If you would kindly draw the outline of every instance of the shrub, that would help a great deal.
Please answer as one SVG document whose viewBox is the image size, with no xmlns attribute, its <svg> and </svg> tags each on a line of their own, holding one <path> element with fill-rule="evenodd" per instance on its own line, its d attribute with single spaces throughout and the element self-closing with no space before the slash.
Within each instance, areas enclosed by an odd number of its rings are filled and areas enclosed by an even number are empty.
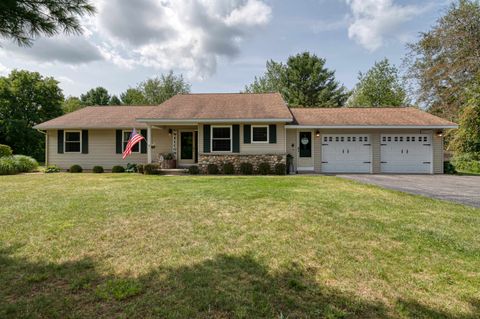
<svg viewBox="0 0 480 319">
<path fill-rule="evenodd" d="M 128 163 L 126 168 L 125 172 L 132 173 L 134 173 L 138 171 L 137 164 L 133 163 Z"/>
<path fill-rule="evenodd" d="M 276 163 L 274 167 L 274 171 L 276 175 L 285 175 L 286 173 L 286 169 L 287 169 L 285 164 L 281 163 Z"/>
<path fill-rule="evenodd" d="M 235 168 L 233 164 L 231 163 L 224 163 L 222 169 L 223 173 L 229 175 L 231 175 L 235 173 Z"/>
<path fill-rule="evenodd" d="M 456 174 L 457 172 L 455 166 L 449 161 L 444 161 L 444 173 L 447 174 Z"/>
<path fill-rule="evenodd" d="M 480 173 L 480 153 L 464 153 L 466 154 L 461 154 L 454 157 L 453 162 L 454 165 L 457 170 L 468 172 L 476 173 Z"/>
<path fill-rule="evenodd" d="M 79 173 L 83 172 L 83 170 L 81 166 L 79 165 L 72 165 L 69 170 L 70 173 Z"/>
<path fill-rule="evenodd" d="M 160 173 L 160 168 L 158 164 L 155 164 L 151 163 L 149 164 L 145 164 L 143 168 L 144 174 L 149 175 L 155 175 Z"/>
<path fill-rule="evenodd" d="M 210 175 L 215 175 L 219 173 L 218 166 L 216 164 L 210 163 L 212 164 L 208 164 L 207 169 L 207 173 Z"/>
<path fill-rule="evenodd" d="M 113 166 L 112 169 L 112 173 L 123 173 L 125 172 L 125 168 L 123 166 L 115 165 L 117 166 Z"/>
<path fill-rule="evenodd" d="M 188 173 L 192 175 L 196 175 L 200 173 L 198 166 L 190 166 L 188 169 Z"/>
<path fill-rule="evenodd" d="M 263 162 L 259 164 L 257 170 L 258 174 L 262 175 L 266 175 L 270 174 L 271 170 L 270 164 L 266 162 Z"/>
<path fill-rule="evenodd" d="M 13 153 L 11 147 L 7 145 L 1 144 L 0 145 L 0 157 L 2 157 L 11 156 Z"/>
<path fill-rule="evenodd" d="M 28 156 L 22 155 L 15 155 L 13 156 L 16 162 L 17 168 L 19 172 L 32 172 L 32 171 L 37 169 L 39 165 L 37 161 L 33 158 Z"/>
<path fill-rule="evenodd" d="M 60 172 L 60 168 L 55 165 L 50 165 L 45 169 L 45 173 L 55 173 Z"/>
<path fill-rule="evenodd" d="M 19 173 L 17 162 L 14 157 L 10 156 L 0 157 L 0 175 L 11 175 Z"/>
<path fill-rule="evenodd" d="M 253 173 L 253 165 L 251 163 L 245 162 L 240 164 L 240 173 L 244 175 L 252 175 Z"/>
<path fill-rule="evenodd" d="M 94 172 L 92 173 L 104 173 L 104 170 L 102 166 L 94 166 L 92 171 Z"/>
<path fill-rule="evenodd" d="M 137 164 L 137 172 L 141 174 L 145 173 L 144 172 L 144 165 L 142 164 Z"/>
</svg>

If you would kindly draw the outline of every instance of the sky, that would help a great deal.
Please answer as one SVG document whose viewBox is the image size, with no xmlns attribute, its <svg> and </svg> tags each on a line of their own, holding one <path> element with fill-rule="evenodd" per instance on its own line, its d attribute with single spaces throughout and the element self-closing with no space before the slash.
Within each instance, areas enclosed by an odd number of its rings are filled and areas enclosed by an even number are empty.
<svg viewBox="0 0 480 319">
<path fill-rule="evenodd" d="M 177 74 L 182 74 L 191 85 L 193 93 L 220 92 L 239 92 L 257 76 L 264 73 L 266 60 L 285 61 L 291 55 L 307 51 L 326 59 L 326 67 L 335 71 L 336 79 L 350 89 L 355 86 L 359 71 L 365 72 L 377 61 L 386 57 L 399 68 L 407 51 L 406 44 L 415 41 L 420 33 L 428 30 L 445 11 L 451 1 L 443 0 L 190 0 L 95 0 L 97 12 L 94 16 L 81 18 L 84 31 L 82 35 L 60 35 L 50 38 L 37 38 L 32 47 L 20 47 L 6 40 L 0 40 L 0 75 L 6 75 L 13 69 L 23 69 L 37 71 L 46 76 L 52 76 L 59 81 L 65 95 L 77 96 L 94 87 L 103 86 L 112 94 L 118 94 L 146 79 L 172 70 Z"/>
</svg>

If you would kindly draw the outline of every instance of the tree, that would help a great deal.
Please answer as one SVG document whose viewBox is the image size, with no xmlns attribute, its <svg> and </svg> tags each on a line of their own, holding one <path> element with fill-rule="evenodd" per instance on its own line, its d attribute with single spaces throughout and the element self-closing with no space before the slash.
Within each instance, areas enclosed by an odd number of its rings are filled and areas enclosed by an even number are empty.
<svg viewBox="0 0 480 319">
<path fill-rule="evenodd" d="M 31 45 L 34 38 L 43 35 L 52 36 L 62 32 L 69 34 L 77 34 L 82 32 L 82 28 L 80 24 L 79 17 L 86 15 L 93 14 L 95 9 L 88 0 L 2 0 L 0 3 L 0 36 L 4 38 L 12 39 L 19 45 Z"/>
<path fill-rule="evenodd" d="M 190 93 L 190 84 L 184 80 L 182 75 L 177 76 L 173 74 L 173 71 L 171 71 L 165 75 L 163 74 L 158 77 L 152 78 L 154 79 L 149 79 L 139 84 L 138 88 L 143 94 L 146 100 L 147 104 L 153 105 L 157 105 L 162 103 L 175 95 L 183 93 Z"/>
<path fill-rule="evenodd" d="M 116 105 L 121 105 L 122 103 L 120 99 L 115 95 L 112 95 L 109 101 L 109 105 L 115 106 Z"/>
<path fill-rule="evenodd" d="M 358 79 L 359 81 L 354 89 L 352 94 L 348 100 L 346 105 L 353 107 L 370 107 L 393 106 L 404 106 L 408 104 L 406 90 L 400 80 L 398 70 L 394 65 L 390 65 L 388 59 L 383 60 L 375 63 L 373 67 L 364 74 L 360 72 Z"/>
<path fill-rule="evenodd" d="M 264 75 L 255 79 L 253 83 L 245 87 L 245 92 L 269 92 L 276 91 L 281 93 L 283 97 L 290 106 L 317 107 L 336 107 L 344 105 L 349 95 L 345 87 L 335 80 L 334 72 L 325 67 L 326 60 L 308 52 L 304 52 L 294 56 L 290 56 L 285 64 L 272 61 L 267 62 L 267 69 Z"/>
<path fill-rule="evenodd" d="M 21 70 L 14 70 L 6 77 L 0 77 L 0 144 L 5 144 L 11 146 L 14 153 L 32 156 L 41 161 L 44 161 L 44 135 L 31 127 L 35 125 L 56 117 L 62 115 L 62 105 L 64 98 L 61 90 L 58 85 L 59 82 L 50 77 L 43 77 L 37 72 L 32 72 Z"/>
<path fill-rule="evenodd" d="M 458 117 L 459 111 L 466 101 L 465 89 L 471 86 L 480 71 L 480 2 L 475 0 L 459 0 L 452 4 L 444 16 L 438 19 L 429 32 L 421 33 L 419 41 L 409 45 L 410 52 L 406 59 L 406 63 L 409 68 L 408 77 L 415 84 L 418 102 L 425 105 L 434 114 L 453 120 Z"/>
<path fill-rule="evenodd" d="M 64 113 L 69 113 L 77 110 L 84 107 L 82 104 L 81 100 L 77 97 L 72 96 L 68 96 L 63 103 L 62 108 Z"/>
<path fill-rule="evenodd" d="M 122 102 L 122 104 L 129 105 L 143 105 L 147 104 L 146 98 L 145 97 L 143 93 L 139 89 L 135 88 L 129 88 L 124 92 L 120 94 L 120 98 Z"/>
<path fill-rule="evenodd" d="M 80 99 L 83 105 L 85 106 L 104 105 L 108 105 L 108 104 L 110 100 L 110 96 L 106 88 L 101 87 L 97 87 L 97 88 L 92 89 L 85 93 L 86 94 L 81 94 Z"/>
</svg>

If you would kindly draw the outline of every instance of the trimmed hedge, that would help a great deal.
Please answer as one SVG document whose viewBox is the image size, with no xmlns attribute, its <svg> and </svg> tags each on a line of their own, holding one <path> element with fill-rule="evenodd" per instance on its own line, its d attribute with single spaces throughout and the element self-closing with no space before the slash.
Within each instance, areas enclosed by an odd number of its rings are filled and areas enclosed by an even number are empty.
<svg viewBox="0 0 480 319">
<path fill-rule="evenodd" d="M 69 170 L 70 173 L 81 173 L 83 172 L 83 168 L 79 165 L 72 165 Z"/>
<path fill-rule="evenodd" d="M 92 170 L 94 174 L 95 173 L 104 173 L 104 170 L 102 166 L 94 166 Z"/>
<path fill-rule="evenodd" d="M 219 173 L 219 170 L 217 165 L 212 163 L 210 164 L 208 164 L 207 169 L 207 173 L 210 175 L 215 175 Z"/>
<path fill-rule="evenodd" d="M 143 171 L 145 175 L 155 175 L 160 174 L 160 166 L 157 164 L 149 163 L 151 164 L 145 164 L 143 167 Z"/>
<path fill-rule="evenodd" d="M 281 163 L 277 163 L 274 167 L 274 173 L 277 175 L 285 175 L 287 171 L 287 168 L 285 164 Z"/>
<path fill-rule="evenodd" d="M 222 168 L 223 174 L 230 175 L 234 174 L 235 172 L 235 168 L 233 164 L 231 163 L 224 163 Z"/>
<path fill-rule="evenodd" d="M 123 166 L 115 165 L 117 166 L 113 166 L 112 169 L 112 173 L 123 173 L 125 172 L 125 168 Z"/>
<path fill-rule="evenodd" d="M 200 171 L 198 167 L 199 166 L 190 166 L 188 169 L 188 173 L 192 175 L 197 175 L 201 172 Z"/>
<path fill-rule="evenodd" d="M 240 164 L 240 173 L 244 175 L 252 175 L 253 173 L 253 165 L 251 163 L 245 162 Z"/>
<path fill-rule="evenodd" d="M 259 164 L 257 170 L 258 174 L 263 175 L 267 175 L 271 173 L 271 169 L 270 164 L 266 162 L 263 162 Z"/>
<path fill-rule="evenodd" d="M 137 169 L 138 173 L 143 174 L 144 174 L 144 164 L 137 164 Z"/>
<path fill-rule="evenodd" d="M 13 153 L 11 147 L 7 145 L 1 144 L 0 145 L 0 157 L 12 156 Z"/>
</svg>

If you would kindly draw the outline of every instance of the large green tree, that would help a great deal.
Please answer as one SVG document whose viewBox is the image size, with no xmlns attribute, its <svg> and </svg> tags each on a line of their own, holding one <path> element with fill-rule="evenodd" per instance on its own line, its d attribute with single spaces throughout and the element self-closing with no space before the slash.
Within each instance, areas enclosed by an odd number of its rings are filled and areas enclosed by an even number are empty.
<svg viewBox="0 0 480 319">
<path fill-rule="evenodd" d="M 1 37 L 13 40 L 20 45 L 31 45 L 34 38 L 44 35 L 48 36 L 52 36 L 59 33 L 81 33 L 82 29 L 80 22 L 79 17 L 89 14 L 93 14 L 95 9 L 89 0 L 0 0 L 0 35 Z"/>
<path fill-rule="evenodd" d="M 157 105 L 162 103 L 175 95 L 183 93 L 190 93 L 190 84 L 185 81 L 182 75 L 175 75 L 172 70 L 167 74 L 162 74 L 158 77 L 153 78 L 145 81 L 139 84 L 138 88 L 143 94 L 146 100 L 147 104 L 153 105 Z"/>
<path fill-rule="evenodd" d="M 120 94 L 120 98 L 123 104 L 128 105 L 143 105 L 147 104 L 146 98 L 145 97 L 142 91 L 136 88 L 128 88 L 126 91 Z"/>
<path fill-rule="evenodd" d="M 451 4 L 445 15 L 439 18 L 430 30 L 421 34 L 418 42 L 409 45 L 410 52 L 406 59 L 409 69 L 408 76 L 414 83 L 417 89 L 418 102 L 427 106 L 432 113 L 456 121 L 460 110 L 466 101 L 465 89 L 471 86 L 480 71 L 480 3 L 476 0 L 459 0 Z"/>
<path fill-rule="evenodd" d="M 78 97 L 70 96 L 64 100 L 62 107 L 64 113 L 69 113 L 77 110 L 82 108 L 84 106 L 81 101 Z"/>
<path fill-rule="evenodd" d="M 109 101 L 109 105 L 115 106 L 120 105 L 122 104 L 121 100 L 115 95 L 112 95 Z"/>
<path fill-rule="evenodd" d="M 97 105 L 101 106 L 108 105 L 110 100 L 110 96 L 107 89 L 106 89 L 102 87 L 98 87 L 88 91 L 84 94 L 81 94 L 80 99 L 83 105 L 86 106 L 93 106 Z"/>
<path fill-rule="evenodd" d="M 404 106 L 409 104 L 407 97 L 406 90 L 400 78 L 398 69 L 387 60 L 389 59 L 384 59 L 379 62 L 376 62 L 372 68 L 365 73 L 359 73 L 358 82 L 355 87 L 352 94 L 347 101 L 347 105 L 351 107 L 371 107 L 394 106 Z"/>
<path fill-rule="evenodd" d="M 304 52 L 294 56 L 290 56 L 285 64 L 280 62 L 268 61 L 266 65 L 267 70 L 263 76 L 256 77 L 253 83 L 245 87 L 245 92 L 280 92 L 286 101 L 290 106 L 315 107 L 335 107 L 344 106 L 349 94 L 344 86 L 339 83 L 335 78 L 335 72 L 325 67 L 326 60 L 308 52 Z"/>
<path fill-rule="evenodd" d="M 50 77 L 43 77 L 39 73 L 20 70 L 14 70 L 6 77 L 0 77 L 0 144 L 6 144 L 12 147 L 14 153 L 32 156 L 41 161 L 44 161 L 44 135 L 31 127 L 37 124 L 62 115 L 62 105 L 64 98 L 61 90 L 58 85 L 59 82 Z"/>
</svg>

